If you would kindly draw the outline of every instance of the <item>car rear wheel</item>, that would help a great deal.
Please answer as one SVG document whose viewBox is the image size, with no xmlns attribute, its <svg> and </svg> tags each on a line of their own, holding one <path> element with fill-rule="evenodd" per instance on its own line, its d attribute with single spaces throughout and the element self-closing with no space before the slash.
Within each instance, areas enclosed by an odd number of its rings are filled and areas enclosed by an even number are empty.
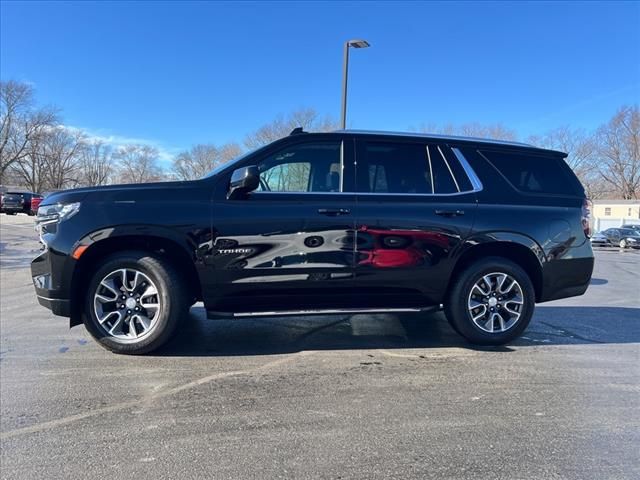
<svg viewBox="0 0 640 480">
<path fill-rule="evenodd" d="M 129 354 L 141 354 L 150 352 L 160 347 L 170 338 L 180 320 L 186 315 L 189 307 L 189 298 L 185 291 L 181 276 L 167 261 L 147 252 L 130 251 L 115 254 L 107 258 L 91 279 L 87 293 L 85 307 L 85 326 L 92 336 L 105 348 L 116 353 Z"/>
<path fill-rule="evenodd" d="M 468 267 L 456 277 L 450 290 L 445 306 L 445 313 L 453 328 L 471 343 L 483 345 L 501 345 L 509 342 L 521 335 L 530 322 L 535 307 L 535 292 L 530 279 L 521 267 L 509 260 L 498 257 L 491 257 L 477 262 Z"/>
</svg>

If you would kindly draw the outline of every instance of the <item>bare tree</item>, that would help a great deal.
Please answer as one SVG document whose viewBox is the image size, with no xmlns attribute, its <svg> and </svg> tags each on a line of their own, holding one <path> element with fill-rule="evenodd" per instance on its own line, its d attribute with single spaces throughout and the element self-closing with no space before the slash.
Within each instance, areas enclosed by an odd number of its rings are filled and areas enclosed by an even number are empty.
<svg viewBox="0 0 640 480">
<path fill-rule="evenodd" d="M 193 147 L 190 150 L 182 152 L 173 160 L 173 172 L 176 177 L 182 180 L 191 180 L 201 178 L 216 167 L 229 161 L 241 154 L 241 147 L 233 142 L 219 147 L 210 144 L 204 145 L 200 144 Z"/>
<path fill-rule="evenodd" d="M 21 160 L 28 154 L 30 142 L 47 128 L 55 124 L 56 120 L 56 114 L 54 110 L 46 108 L 36 109 L 34 105 L 34 96 L 33 89 L 30 85 L 14 81 L 0 82 L 0 182 L 4 176 L 6 170 L 16 162 Z"/>
<path fill-rule="evenodd" d="M 112 148 L 101 141 L 98 140 L 87 143 L 80 153 L 81 184 L 89 186 L 95 186 L 104 185 L 108 183 L 113 173 L 114 169 L 112 155 Z"/>
<path fill-rule="evenodd" d="M 308 131 L 320 132 L 336 130 L 340 127 L 337 121 L 329 117 L 320 117 L 316 110 L 309 108 L 302 108 L 293 112 L 286 116 L 281 115 L 271 122 L 259 128 L 259 129 L 245 137 L 244 143 L 247 148 L 253 149 L 269 143 L 289 135 L 294 128 L 301 127 Z"/>
<path fill-rule="evenodd" d="M 624 199 L 635 199 L 640 198 L 640 113 L 638 105 L 630 106 L 624 106 L 620 108 L 610 121 L 598 129 L 597 133 L 599 164 L 599 170 L 603 179 L 614 188 L 617 194 Z"/>
<path fill-rule="evenodd" d="M 517 135 L 515 131 L 507 128 L 501 124 L 496 124 L 482 125 L 478 123 L 466 123 L 468 124 L 456 125 L 451 124 L 441 125 L 432 124 L 422 125 L 418 130 L 425 133 L 430 133 L 446 135 L 455 135 L 471 137 L 484 138 L 513 141 L 517 139 Z"/>
<path fill-rule="evenodd" d="M 162 180 L 162 171 L 158 163 L 158 149 L 145 145 L 139 145 L 131 144 L 119 148 L 114 155 L 118 163 L 118 178 L 121 183 L 133 183 L 156 182 Z"/>
<path fill-rule="evenodd" d="M 45 147 L 45 140 L 46 136 L 45 132 L 41 132 L 39 135 L 32 137 L 26 150 L 25 156 L 13 163 L 9 167 L 5 172 L 5 178 L 9 172 L 12 173 L 13 178 L 33 192 L 42 192 L 46 190 L 47 177 Z"/>
<path fill-rule="evenodd" d="M 70 130 L 61 126 L 49 129 L 44 135 L 43 142 L 43 148 L 47 178 L 47 184 L 48 188 L 55 190 L 73 187 L 77 186 L 81 181 L 80 158 L 80 154 L 86 146 L 86 136 L 83 132 L 75 130 Z"/>
</svg>

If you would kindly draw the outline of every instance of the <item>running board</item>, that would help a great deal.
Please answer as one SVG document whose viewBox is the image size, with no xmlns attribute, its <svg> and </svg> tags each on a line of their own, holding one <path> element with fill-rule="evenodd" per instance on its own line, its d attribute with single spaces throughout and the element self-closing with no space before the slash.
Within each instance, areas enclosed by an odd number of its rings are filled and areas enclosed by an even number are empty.
<svg viewBox="0 0 640 480">
<path fill-rule="evenodd" d="M 372 308 L 362 309 L 356 308 L 334 309 L 321 309 L 299 310 L 277 311 L 239 312 L 229 312 L 207 311 L 207 318 L 211 319 L 232 318 L 245 318 L 266 317 L 289 316 L 326 315 L 341 315 L 362 314 L 385 313 L 423 313 L 436 311 L 442 309 L 441 305 L 426 307 L 404 308 Z"/>
</svg>

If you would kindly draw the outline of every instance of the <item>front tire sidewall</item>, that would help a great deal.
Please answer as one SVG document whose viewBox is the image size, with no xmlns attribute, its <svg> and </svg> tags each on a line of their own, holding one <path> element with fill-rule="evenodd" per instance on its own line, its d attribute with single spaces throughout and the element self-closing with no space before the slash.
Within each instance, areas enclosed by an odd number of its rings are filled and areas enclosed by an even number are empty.
<svg viewBox="0 0 640 480">
<path fill-rule="evenodd" d="M 179 286 L 172 284 L 178 281 L 174 273 L 171 268 L 160 259 L 144 252 L 128 252 L 114 256 L 106 260 L 93 276 L 89 284 L 86 296 L 84 322 L 88 331 L 102 346 L 115 353 L 132 354 L 141 354 L 150 352 L 165 343 L 174 331 L 179 319 L 186 310 Z M 153 281 L 157 288 L 161 306 L 151 332 L 138 341 L 124 341 L 111 336 L 101 327 L 94 310 L 94 296 L 101 281 L 107 274 L 122 268 L 130 268 L 138 270 L 145 274 Z"/>
<path fill-rule="evenodd" d="M 445 313 L 453 328 L 471 343 L 481 345 L 502 345 L 511 341 L 522 334 L 530 322 L 535 306 L 535 291 L 530 279 L 524 270 L 514 263 L 506 260 L 497 259 L 488 259 L 474 264 L 461 273 L 455 281 L 445 306 Z M 499 272 L 507 274 L 515 278 L 521 287 L 524 299 L 521 315 L 516 324 L 505 332 L 489 333 L 479 328 L 473 321 L 467 307 L 467 299 L 475 283 L 483 276 L 495 272 Z"/>
</svg>

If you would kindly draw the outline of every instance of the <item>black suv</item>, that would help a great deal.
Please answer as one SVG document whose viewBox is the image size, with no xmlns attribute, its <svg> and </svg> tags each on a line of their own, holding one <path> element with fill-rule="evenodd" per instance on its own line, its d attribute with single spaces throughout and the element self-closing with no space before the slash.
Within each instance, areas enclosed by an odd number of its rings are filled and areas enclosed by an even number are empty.
<svg viewBox="0 0 640 480">
<path fill-rule="evenodd" d="M 519 336 L 529 324 L 535 303 L 584 294 L 589 284 L 594 262 L 589 236 L 589 207 L 583 188 L 564 160 L 565 154 L 517 143 L 425 135 L 354 131 L 308 134 L 296 129 L 291 135 L 225 164 L 201 180 L 77 189 L 51 194 L 39 206 L 37 222 L 45 249 L 31 264 L 38 301 L 56 314 L 69 317 L 71 326 L 82 323 L 102 346 L 119 353 L 145 353 L 165 343 L 192 304 L 203 300 L 209 318 L 296 314 L 370 312 L 417 312 L 443 307 L 452 327 L 475 344 L 503 344 Z"/>
</svg>

